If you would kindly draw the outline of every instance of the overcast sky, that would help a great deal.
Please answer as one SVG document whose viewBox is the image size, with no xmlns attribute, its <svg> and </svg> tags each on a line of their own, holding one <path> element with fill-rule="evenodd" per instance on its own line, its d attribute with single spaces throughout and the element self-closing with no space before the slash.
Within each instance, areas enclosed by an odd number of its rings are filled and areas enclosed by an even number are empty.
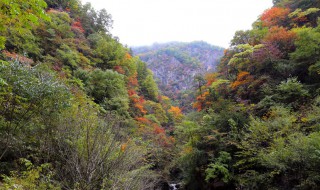
<svg viewBox="0 0 320 190">
<path fill-rule="evenodd" d="M 272 0 L 81 0 L 84 2 L 91 2 L 95 9 L 100 9 L 104 8 L 111 14 L 114 21 L 113 28 L 111 32 L 113 35 L 119 37 L 121 43 L 130 46 L 150 45 L 156 42 L 182 41 L 187 42 L 198 40 L 206 41 L 214 45 L 218 45 L 224 47 L 228 47 L 230 42 L 236 30 L 250 29 L 252 24 L 264 10 L 272 6 Z"/>
</svg>

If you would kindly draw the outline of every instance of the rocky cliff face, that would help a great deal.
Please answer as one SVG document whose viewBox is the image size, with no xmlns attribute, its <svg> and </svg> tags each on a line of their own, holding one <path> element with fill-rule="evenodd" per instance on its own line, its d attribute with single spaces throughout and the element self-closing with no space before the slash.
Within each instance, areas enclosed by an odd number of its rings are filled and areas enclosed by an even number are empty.
<svg viewBox="0 0 320 190">
<path fill-rule="evenodd" d="M 213 46 L 205 42 L 198 42 L 184 43 L 178 42 L 174 42 L 163 44 L 155 44 L 152 46 L 132 48 L 134 54 L 140 57 L 143 61 L 147 63 L 148 67 L 152 70 L 160 88 L 163 94 L 177 101 L 182 101 L 179 106 L 181 106 L 185 111 L 192 108 L 191 107 L 192 92 L 195 91 L 194 86 L 194 77 L 197 75 L 214 71 L 219 61 L 223 54 L 224 48 Z"/>
</svg>

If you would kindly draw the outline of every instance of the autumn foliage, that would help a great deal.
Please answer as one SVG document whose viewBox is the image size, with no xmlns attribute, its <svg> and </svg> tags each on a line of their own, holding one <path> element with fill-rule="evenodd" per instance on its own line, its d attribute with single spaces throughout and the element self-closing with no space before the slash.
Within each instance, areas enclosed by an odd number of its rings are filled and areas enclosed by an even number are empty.
<svg viewBox="0 0 320 190">
<path fill-rule="evenodd" d="M 128 92 L 129 98 L 132 104 L 133 108 L 135 108 L 135 111 L 134 111 L 136 115 L 145 115 L 147 112 L 145 108 L 144 107 L 144 103 L 145 101 L 143 97 L 138 95 L 136 91 L 132 89 L 128 90 Z"/>
<path fill-rule="evenodd" d="M 140 117 L 136 118 L 137 121 L 143 124 L 145 124 L 150 125 L 151 123 L 152 122 L 148 119 L 144 117 Z"/>
<path fill-rule="evenodd" d="M 263 26 L 267 26 L 268 27 L 277 25 L 281 26 L 284 25 L 287 18 L 290 10 L 287 8 L 274 7 L 267 10 L 262 14 L 261 18 L 260 18 L 263 23 Z"/>
<path fill-rule="evenodd" d="M 269 43 L 272 44 L 277 45 L 280 50 L 285 51 L 290 51 L 290 49 L 292 49 L 294 45 L 294 41 L 296 37 L 296 34 L 292 31 L 286 29 L 286 28 L 275 26 L 274 26 L 270 28 L 268 33 L 265 37 L 264 39 L 265 43 Z"/>
<path fill-rule="evenodd" d="M 197 101 L 193 104 L 193 108 L 197 109 L 197 111 L 201 111 L 203 110 L 212 104 L 212 102 L 208 101 L 207 100 L 210 95 L 209 91 L 205 91 L 204 93 L 199 95 L 199 97 L 198 95 L 196 99 Z"/>
<path fill-rule="evenodd" d="M 131 59 L 133 57 L 128 53 L 126 53 L 124 59 L 127 60 Z"/>
<path fill-rule="evenodd" d="M 269 61 L 273 62 L 271 61 L 279 60 L 283 55 L 282 53 L 276 45 L 269 43 L 265 43 L 267 44 L 263 44 L 263 47 L 254 51 L 253 54 L 253 60 L 256 61 L 260 65 L 264 62 Z"/>
<path fill-rule="evenodd" d="M 216 81 L 217 74 L 215 73 L 207 73 L 205 76 L 205 78 L 207 82 L 207 86 L 209 86 L 214 82 Z"/>
<path fill-rule="evenodd" d="M 82 26 L 81 22 L 80 21 L 76 21 L 72 23 L 71 27 L 73 30 L 77 30 L 81 32 L 82 33 L 86 32 L 85 31 Z"/>
<path fill-rule="evenodd" d="M 274 26 L 270 28 L 269 31 L 268 35 L 265 37 L 265 41 L 272 43 L 277 43 L 279 42 L 284 43 L 288 43 L 294 40 L 295 36 L 296 36 L 295 33 L 284 28 L 282 27 Z"/>
<path fill-rule="evenodd" d="M 112 68 L 120 74 L 125 74 L 125 70 L 120 66 L 114 66 L 114 68 Z"/>
<path fill-rule="evenodd" d="M 137 87 L 138 85 L 137 75 L 136 71 L 133 75 L 128 77 L 128 86 L 131 88 Z"/>
<path fill-rule="evenodd" d="M 243 71 L 239 73 L 237 77 L 237 80 L 232 83 L 231 85 L 232 89 L 235 89 L 239 87 L 240 86 L 246 85 L 247 84 L 253 81 L 253 76 L 251 76 L 249 72 Z"/>
<path fill-rule="evenodd" d="M 167 111 L 174 117 L 172 118 L 176 121 L 180 121 L 182 119 L 183 115 L 180 108 L 179 107 L 171 106 L 171 108 Z"/>
<path fill-rule="evenodd" d="M 27 57 L 16 53 L 12 53 L 8 51 L 4 50 L 3 52 L 2 50 L 3 55 L 9 60 L 16 61 L 20 61 L 18 62 L 28 65 L 30 65 L 35 62 L 32 59 L 28 58 Z"/>
</svg>

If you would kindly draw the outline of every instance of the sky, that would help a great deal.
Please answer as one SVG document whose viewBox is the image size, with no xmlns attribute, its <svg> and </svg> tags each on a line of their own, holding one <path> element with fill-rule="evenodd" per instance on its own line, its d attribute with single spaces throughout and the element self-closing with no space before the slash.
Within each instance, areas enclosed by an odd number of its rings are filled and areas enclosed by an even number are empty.
<svg viewBox="0 0 320 190">
<path fill-rule="evenodd" d="M 110 15 L 111 13 L 114 23 L 111 32 L 113 35 L 119 37 L 121 43 L 130 47 L 137 46 L 150 45 L 154 43 L 161 43 L 173 41 L 191 42 L 192 41 L 205 41 L 213 45 L 217 45 L 225 48 L 229 46 L 230 41 L 237 30 L 243 30 L 250 29 L 252 24 L 264 11 L 272 6 L 272 0 L 82 0 L 83 3 L 90 2 L 95 9 L 99 10 L 105 8 Z"/>
</svg>

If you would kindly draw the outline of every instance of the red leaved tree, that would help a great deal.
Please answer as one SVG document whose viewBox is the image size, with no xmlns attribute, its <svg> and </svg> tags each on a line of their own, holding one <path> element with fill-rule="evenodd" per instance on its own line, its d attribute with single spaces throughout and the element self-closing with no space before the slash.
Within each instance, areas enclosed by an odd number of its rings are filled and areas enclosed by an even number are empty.
<svg viewBox="0 0 320 190">
<path fill-rule="evenodd" d="M 287 23 L 288 19 L 288 15 L 290 11 L 288 8 L 287 8 L 274 7 L 267 10 L 262 14 L 260 18 L 263 24 L 263 26 L 269 27 L 278 25 L 279 26 L 285 26 Z"/>
</svg>

